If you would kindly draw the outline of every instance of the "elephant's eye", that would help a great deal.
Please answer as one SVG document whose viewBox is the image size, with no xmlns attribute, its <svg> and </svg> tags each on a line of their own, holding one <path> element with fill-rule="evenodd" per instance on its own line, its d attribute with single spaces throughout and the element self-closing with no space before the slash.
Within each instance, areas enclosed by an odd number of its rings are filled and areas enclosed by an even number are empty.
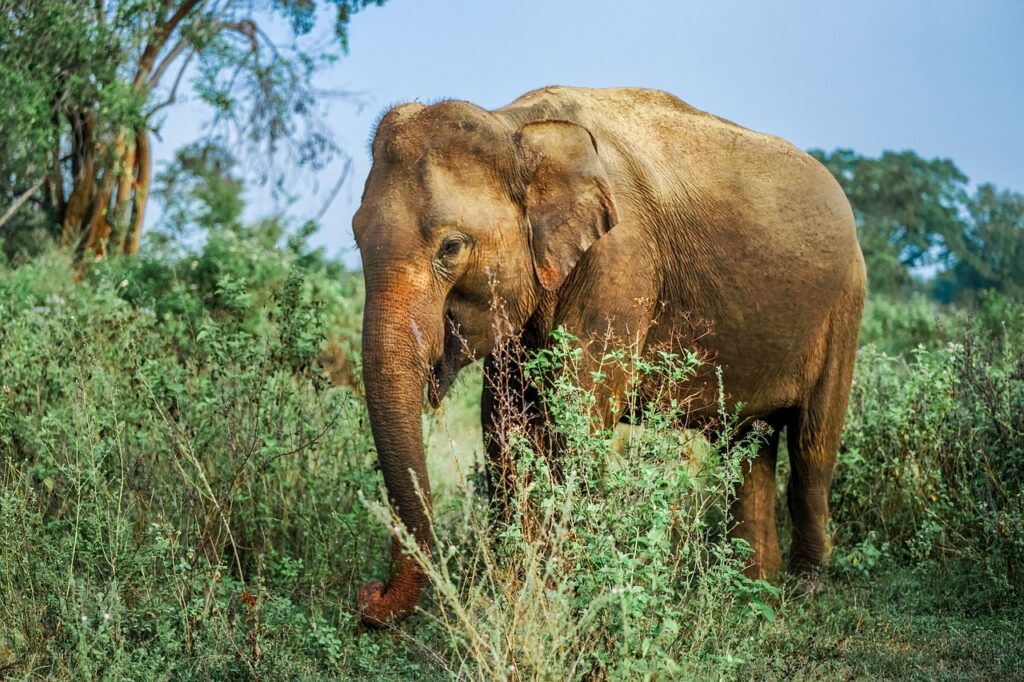
<svg viewBox="0 0 1024 682">
<path fill-rule="evenodd" d="M 449 237 L 442 243 L 439 254 L 443 258 L 452 258 L 459 254 L 463 244 L 462 238 L 454 237 Z"/>
</svg>

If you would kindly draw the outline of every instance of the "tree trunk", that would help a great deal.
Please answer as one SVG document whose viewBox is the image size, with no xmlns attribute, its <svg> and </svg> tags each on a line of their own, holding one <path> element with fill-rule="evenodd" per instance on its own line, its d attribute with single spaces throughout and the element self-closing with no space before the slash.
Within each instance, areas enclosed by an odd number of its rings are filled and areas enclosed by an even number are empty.
<svg viewBox="0 0 1024 682">
<path fill-rule="evenodd" d="M 122 168 L 126 155 L 125 131 L 122 129 L 118 134 L 113 145 L 112 164 L 103 171 L 103 178 L 100 191 L 94 204 L 88 231 L 86 246 L 82 258 L 82 263 L 86 262 L 87 255 L 91 251 L 93 255 L 93 260 L 98 261 L 106 257 L 108 241 L 111 234 L 109 211 L 110 203 L 115 183 L 120 181 Z"/>
<path fill-rule="evenodd" d="M 60 243 L 61 247 L 73 247 L 81 233 L 95 190 L 96 181 L 95 142 L 93 135 L 93 121 L 90 114 L 71 113 L 72 127 L 72 167 L 74 174 L 73 186 L 63 216 Z"/>
<path fill-rule="evenodd" d="M 113 189 L 115 172 L 112 168 L 105 171 L 101 187 L 93 207 L 93 211 L 89 226 L 85 252 L 82 257 L 82 262 L 85 262 L 89 252 L 93 252 L 93 260 L 98 261 L 103 259 L 106 254 L 107 242 L 111 231 L 107 216 L 108 209 Z"/>
<path fill-rule="evenodd" d="M 126 146 L 124 157 L 118 171 L 118 185 L 111 217 L 109 221 L 112 229 L 109 241 L 119 249 L 123 250 L 122 246 L 128 230 L 132 207 L 132 194 L 136 180 L 136 146 L 134 142 L 130 142 Z"/>
<path fill-rule="evenodd" d="M 147 130 L 140 126 L 136 131 L 136 148 L 135 159 L 137 170 L 137 179 L 135 183 L 134 202 L 132 221 L 124 243 L 123 252 L 128 255 L 135 255 L 138 251 L 151 182 L 152 164 L 150 143 Z"/>
</svg>

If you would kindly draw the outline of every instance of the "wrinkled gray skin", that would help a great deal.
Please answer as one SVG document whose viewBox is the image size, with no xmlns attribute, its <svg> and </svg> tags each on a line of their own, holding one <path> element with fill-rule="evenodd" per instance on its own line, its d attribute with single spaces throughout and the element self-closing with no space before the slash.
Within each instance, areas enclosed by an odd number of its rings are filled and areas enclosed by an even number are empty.
<svg viewBox="0 0 1024 682">
<path fill-rule="evenodd" d="M 743 403 L 743 416 L 765 420 L 777 430 L 748 468 L 732 512 L 738 534 L 755 548 L 749 575 L 773 576 L 782 568 L 775 521 L 775 467 L 779 428 L 788 427 L 792 472 L 787 500 L 794 527 L 790 568 L 812 571 L 830 550 L 825 528 L 830 482 L 847 401 L 865 288 L 865 269 L 849 204 L 831 175 L 811 157 L 779 138 L 754 132 L 698 110 L 664 92 L 635 89 L 598 90 L 554 87 L 535 91 L 494 112 L 460 101 L 396 106 L 381 119 L 372 144 L 373 164 L 353 227 L 362 256 L 366 287 L 363 335 L 364 380 L 373 433 L 391 504 L 420 545 L 429 548 L 430 518 L 415 490 L 413 480 L 430 500 L 420 424 L 424 387 L 436 405 L 462 366 L 483 357 L 489 380 L 495 379 L 493 303 L 497 299 L 511 329 L 529 347 L 541 346 L 560 324 L 587 346 L 611 340 L 641 352 L 694 344 L 723 369 L 728 406 Z M 395 542 L 391 580 L 364 584 L 357 599 L 365 622 L 377 625 L 402 618 L 414 608 L 426 580 L 422 572 Z M 623 417 L 624 371 L 612 371 L 594 390 L 600 395 L 594 420 L 610 425 Z M 706 377 L 670 389 L 691 400 L 695 420 L 714 410 L 714 391 Z M 494 436 L 494 396 L 485 388 L 481 406 L 485 433 Z M 693 334 L 694 319 L 710 323 L 710 334 Z M 499 438 L 488 439 L 492 457 Z"/>
</svg>

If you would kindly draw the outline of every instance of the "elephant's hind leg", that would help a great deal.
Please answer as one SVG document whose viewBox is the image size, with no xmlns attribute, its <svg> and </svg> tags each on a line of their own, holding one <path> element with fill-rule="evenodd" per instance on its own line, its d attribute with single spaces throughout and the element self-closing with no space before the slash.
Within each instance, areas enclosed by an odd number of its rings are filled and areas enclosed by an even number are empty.
<svg viewBox="0 0 1024 682">
<path fill-rule="evenodd" d="M 744 572 L 749 577 L 756 579 L 775 578 L 781 571 L 781 556 L 776 527 L 776 468 L 779 431 L 772 425 L 773 429 L 765 441 L 760 444 L 756 457 L 743 464 L 743 480 L 738 489 L 730 510 L 733 525 L 729 535 L 746 540 L 753 549 L 753 554 Z"/>
<path fill-rule="evenodd" d="M 814 572 L 831 551 L 831 540 L 826 531 L 829 515 L 829 492 L 847 406 L 856 350 L 857 330 L 859 326 L 859 306 L 852 306 L 855 310 L 837 321 L 835 317 L 827 339 L 826 354 L 818 379 L 806 400 L 797 410 L 787 425 L 791 473 L 787 494 L 788 506 L 792 521 L 793 532 L 789 564 L 792 571 L 798 573 Z"/>
</svg>

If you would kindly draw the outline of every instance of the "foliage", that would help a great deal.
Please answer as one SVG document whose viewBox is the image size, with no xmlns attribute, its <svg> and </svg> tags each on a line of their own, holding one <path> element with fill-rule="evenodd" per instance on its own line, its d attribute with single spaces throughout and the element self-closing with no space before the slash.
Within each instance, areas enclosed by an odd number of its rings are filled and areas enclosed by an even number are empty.
<svg viewBox="0 0 1024 682">
<path fill-rule="evenodd" d="M 910 351 L 920 345 L 935 347 L 942 343 L 938 328 L 943 315 L 943 308 L 919 293 L 909 298 L 903 300 L 893 297 L 879 295 L 871 296 L 866 300 L 859 341 L 863 345 L 872 344 L 879 349 L 894 355 Z"/>
<path fill-rule="evenodd" d="M 916 561 L 957 555 L 983 567 L 996 585 L 1012 591 L 1024 587 L 1020 566 L 1024 559 L 1024 357 L 1018 353 L 1024 334 L 1002 339 L 982 330 L 977 323 L 960 325 L 955 340 L 938 349 L 915 348 L 910 357 L 892 357 L 870 346 L 861 349 L 833 500 L 833 510 L 840 567 L 863 569 L 875 565 L 888 553 Z M 1017 304 L 1011 309 L 1018 322 L 1024 319 L 1024 305 Z"/>
<path fill-rule="evenodd" d="M 68 257 L 57 252 L 0 273 L 0 668 L 20 677 L 274 677 L 558 679 L 589 674 L 598 678 L 926 676 L 938 655 L 946 669 L 974 677 L 1010 677 L 1024 658 L 1013 626 L 1020 614 L 1022 388 L 1019 348 L 1024 336 L 1022 306 L 992 294 L 968 317 L 923 304 L 915 322 L 899 324 L 897 305 L 876 301 L 864 328 L 874 341 L 893 333 L 890 355 L 868 345 L 861 355 L 833 496 L 836 553 L 824 595 L 811 598 L 741 578 L 742 549 L 724 537 L 724 511 L 745 447 L 725 450 L 669 428 L 676 405 L 649 411 L 644 428 L 617 434 L 585 427 L 590 396 L 570 381 L 573 350 L 566 342 L 533 360 L 534 370 L 571 370 L 548 385 L 561 435 L 573 444 L 557 478 L 526 436 L 516 440 L 518 483 L 507 505 L 512 517 L 497 524 L 470 475 L 480 453 L 475 377 L 456 387 L 444 411 L 424 419 L 436 489 L 437 544 L 429 561 L 434 587 L 422 610 L 394 634 L 364 631 L 350 607 L 360 581 L 386 572 L 388 532 L 376 500 L 384 500 L 358 381 L 359 276 L 345 273 L 272 219 L 252 225 L 218 217 L 187 248 L 169 236 L 139 257 L 101 263 L 77 287 L 62 277 Z M 636 370 L 677 374 L 692 371 L 694 359 L 679 355 Z M 207 197 L 220 206 L 234 186 L 217 182 Z M 893 355 L 917 336 L 928 345 L 905 356 Z M 196 216 L 231 216 L 196 202 Z M 906 652 L 894 657 L 890 637 Z"/>
<path fill-rule="evenodd" d="M 351 427 L 366 421 L 357 385 L 332 387 L 317 362 L 327 326 L 353 335 L 359 315 L 359 279 L 302 268 L 299 256 L 279 249 L 264 231 L 238 232 L 213 233 L 199 252 L 164 260 L 149 257 L 111 262 L 78 287 L 64 284 L 65 255 L 53 254 L 0 276 L 0 377 L 0 612 L 0 667 L 14 666 L 19 675 L 109 678 L 356 675 L 370 660 L 340 641 L 338 632 L 355 622 L 351 610 L 337 602 L 336 585 L 348 585 L 368 569 L 364 556 L 384 556 L 357 498 L 379 487 L 368 431 Z"/>
<path fill-rule="evenodd" d="M 1015 192 L 998 190 L 990 184 L 982 184 L 967 206 L 969 221 L 955 249 L 956 261 L 952 268 L 940 274 L 936 287 L 939 299 L 947 301 L 957 298 L 975 298 L 987 291 L 994 291 L 1019 300 L 1024 300 L 1024 195 Z"/>
<path fill-rule="evenodd" d="M 567 334 L 557 332 L 554 346 L 527 361 L 526 370 L 552 408 L 552 431 L 567 447 L 555 465 L 539 455 L 527 418 L 520 411 L 501 411 L 515 472 L 498 505 L 490 514 L 466 481 L 459 481 L 458 524 L 439 529 L 433 554 L 427 555 L 406 535 L 406 546 L 423 563 L 434 584 L 437 622 L 449 639 L 451 670 L 458 679 L 625 679 L 699 676 L 741 663 L 732 651 L 775 614 L 772 604 L 781 592 L 766 582 L 749 580 L 742 572 L 750 546 L 727 537 L 727 510 L 744 461 L 754 455 L 765 431 L 757 429 L 740 441 L 709 446 L 697 431 L 682 435 L 674 428 L 685 416 L 685 404 L 652 399 L 643 412 L 643 427 L 624 436 L 614 430 L 592 429 L 587 418 L 595 398 L 575 381 L 581 351 Z M 655 361 L 608 354 L 605 366 L 628 366 L 632 375 L 629 401 L 637 400 L 639 387 L 653 375 L 692 376 L 700 364 L 695 355 L 664 354 Z M 385 509 L 377 507 L 377 517 L 394 524 Z M 514 357 L 522 350 L 505 348 Z"/>
<path fill-rule="evenodd" d="M 194 94 L 212 110 L 209 140 L 249 152 L 260 180 L 273 183 L 274 192 L 283 192 L 283 168 L 321 169 L 338 151 L 321 119 L 318 103 L 332 94 L 312 86 L 317 70 L 347 50 L 347 34 L 352 13 L 383 0 L 273 0 L 265 3 L 248 0 L 158 2 L 41 0 L 29 3 L 0 2 L 0 98 L 5 104 L 0 110 L 0 196 L 5 210 L 0 225 L 7 255 L 31 256 L 51 237 L 78 255 L 101 259 L 112 253 L 136 253 L 151 184 L 151 133 L 158 131 L 175 103 L 182 80 L 190 79 Z M 279 46 L 260 24 L 271 15 L 286 19 L 294 40 L 290 46 Z M 313 33 L 323 5 L 333 8 L 333 40 L 321 41 Z"/>
<path fill-rule="evenodd" d="M 1006 345 L 1024 339 L 1024 320 L 1020 301 L 991 290 L 982 290 L 975 295 L 974 304 L 968 307 L 955 307 L 939 304 L 919 293 L 905 299 L 881 295 L 872 296 L 867 299 L 860 334 L 860 345 L 869 345 L 892 356 L 904 355 L 910 357 L 918 347 L 934 350 L 946 347 L 950 342 L 959 342 L 965 328 L 970 328 L 995 342 Z"/>
<path fill-rule="evenodd" d="M 177 151 L 173 160 L 156 178 L 154 193 L 160 200 L 162 211 L 160 227 L 174 236 L 186 236 L 194 230 L 203 231 L 229 229 L 240 225 L 244 208 L 244 180 L 236 174 L 237 159 L 221 145 L 206 142 L 189 145 Z"/>
</svg>

